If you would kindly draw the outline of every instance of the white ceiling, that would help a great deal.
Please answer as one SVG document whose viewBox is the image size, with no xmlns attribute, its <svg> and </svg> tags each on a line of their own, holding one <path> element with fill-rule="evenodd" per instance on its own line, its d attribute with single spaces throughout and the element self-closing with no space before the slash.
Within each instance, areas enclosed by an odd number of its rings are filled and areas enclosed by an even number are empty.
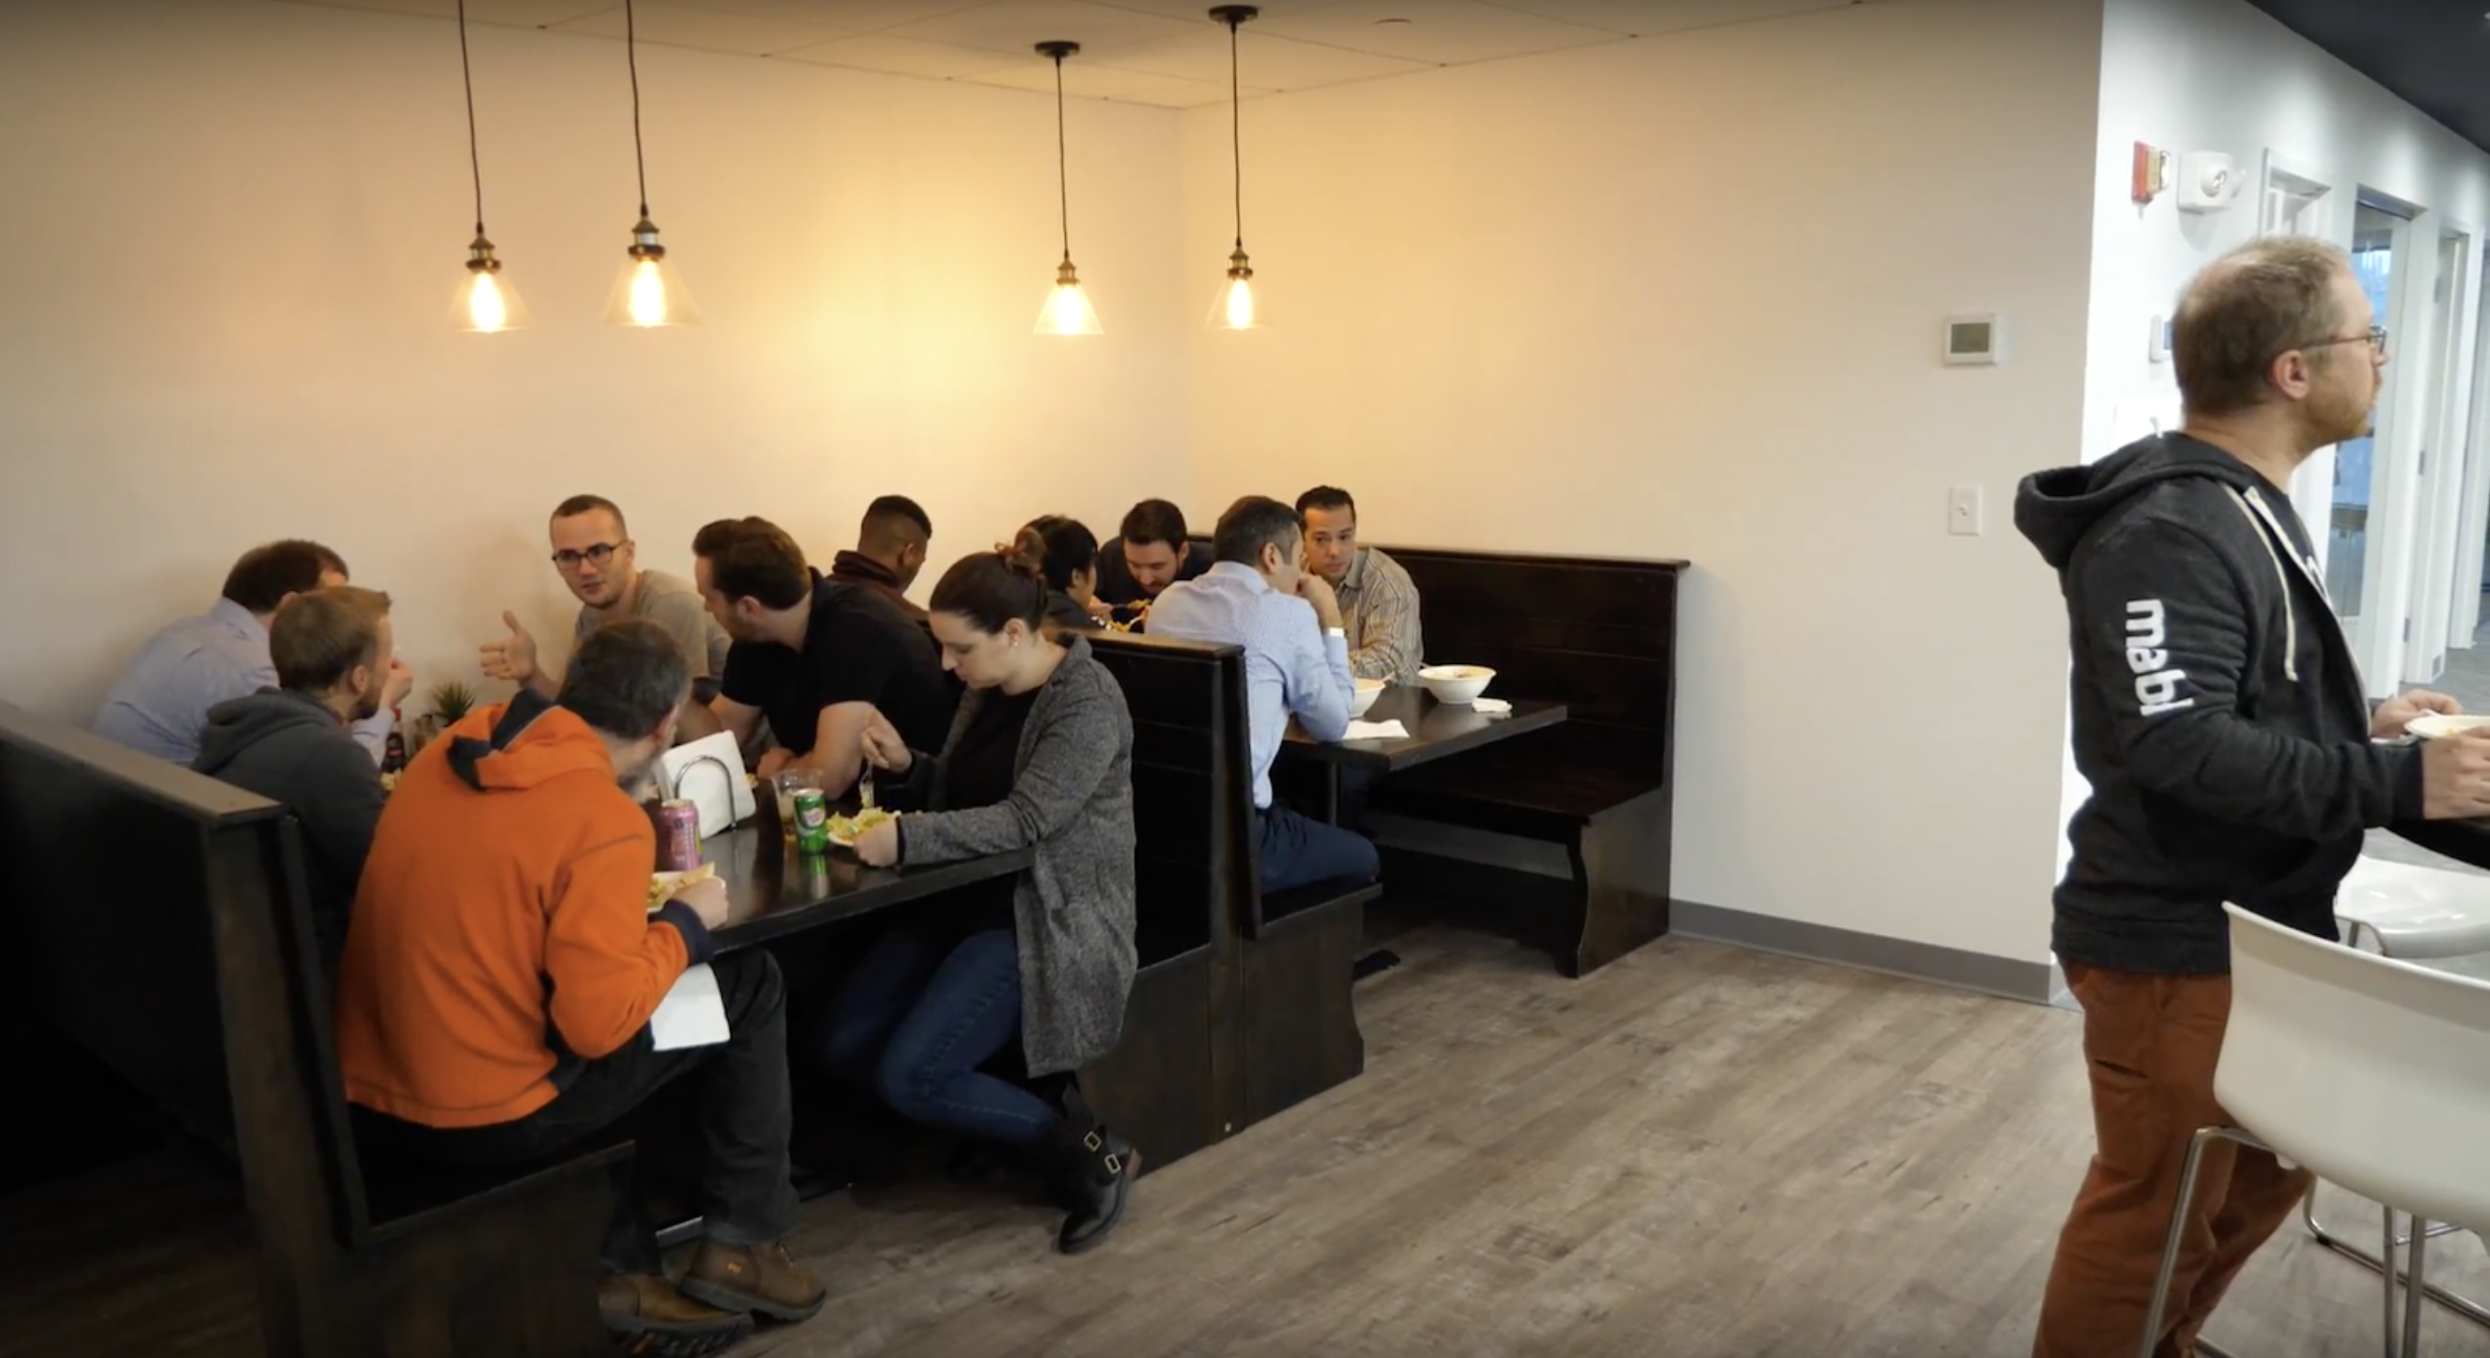
<svg viewBox="0 0 2490 1358">
<path fill-rule="evenodd" d="M 1075 96 L 1183 108 L 1218 103 L 1228 98 L 1229 52 L 1226 28 L 1208 17 L 1211 0 L 633 0 L 639 42 L 1031 90 L 1053 89 L 1053 66 L 1033 49 L 1040 40 L 1077 40 L 1083 51 L 1065 64 L 1065 90 Z M 1240 32 L 1239 79 L 1246 96 L 1303 90 L 1449 65 L 1467 64 L 1860 3 L 1865 0 L 1273 0 Z M 621 0 L 467 0 L 470 23 L 620 39 L 625 33 Z M 292 0 L 299 3 L 441 18 L 455 17 L 457 0 Z"/>
</svg>

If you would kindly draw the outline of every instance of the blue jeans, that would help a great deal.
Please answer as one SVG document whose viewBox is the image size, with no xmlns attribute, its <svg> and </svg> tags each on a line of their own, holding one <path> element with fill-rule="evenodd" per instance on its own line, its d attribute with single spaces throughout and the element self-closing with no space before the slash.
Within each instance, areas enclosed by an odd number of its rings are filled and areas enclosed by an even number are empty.
<svg viewBox="0 0 2490 1358">
<path fill-rule="evenodd" d="M 945 956 L 921 940 L 895 928 L 875 943 L 834 996 L 820 1023 L 818 1050 L 832 1076 L 855 1087 L 873 1090 L 892 1110 L 911 1121 L 1017 1147 L 1036 1144 L 1061 1120 L 1058 1111 L 1026 1089 L 977 1069 L 1019 1034 L 1021 991 L 1015 935 L 1001 928 L 972 934 Z"/>
<path fill-rule="evenodd" d="M 1335 879 L 1348 879 L 1362 885 L 1375 881 L 1380 875 L 1379 857 L 1373 842 L 1351 831 L 1306 817 L 1278 805 L 1256 812 L 1260 887 L 1266 894 Z"/>
</svg>

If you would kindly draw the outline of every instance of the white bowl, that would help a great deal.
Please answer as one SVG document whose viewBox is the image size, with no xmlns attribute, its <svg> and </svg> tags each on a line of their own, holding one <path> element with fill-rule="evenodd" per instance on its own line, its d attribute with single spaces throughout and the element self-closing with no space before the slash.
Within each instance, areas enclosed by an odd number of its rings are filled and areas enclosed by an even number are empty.
<svg viewBox="0 0 2490 1358">
<path fill-rule="evenodd" d="M 1362 717 L 1373 705 L 1387 686 L 1385 680 L 1356 677 L 1353 681 L 1353 694 L 1349 706 L 1349 715 L 1353 720 Z"/>
<path fill-rule="evenodd" d="M 1486 667 L 1470 665 L 1440 665 L 1422 668 L 1418 673 L 1421 681 L 1438 702 L 1450 705 L 1467 705 L 1481 695 L 1495 676 L 1495 670 Z"/>
<path fill-rule="evenodd" d="M 2425 738 L 2441 738 L 2490 724 L 2490 714 L 2446 715 L 2433 713 L 2416 717 L 2409 721 L 2405 729 L 2408 734 Z"/>
</svg>

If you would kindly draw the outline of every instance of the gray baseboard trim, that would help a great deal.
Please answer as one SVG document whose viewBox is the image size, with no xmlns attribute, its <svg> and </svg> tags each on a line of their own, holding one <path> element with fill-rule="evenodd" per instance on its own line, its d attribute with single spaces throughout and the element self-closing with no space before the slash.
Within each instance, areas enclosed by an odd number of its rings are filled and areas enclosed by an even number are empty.
<svg viewBox="0 0 2490 1358">
<path fill-rule="evenodd" d="M 2063 979 L 2052 964 L 2021 961 L 1713 906 L 1678 898 L 1671 902 L 1671 933 L 1753 949 L 1866 969 L 2037 1004 L 2052 1004 L 2065 990 Z"/>
</svg>

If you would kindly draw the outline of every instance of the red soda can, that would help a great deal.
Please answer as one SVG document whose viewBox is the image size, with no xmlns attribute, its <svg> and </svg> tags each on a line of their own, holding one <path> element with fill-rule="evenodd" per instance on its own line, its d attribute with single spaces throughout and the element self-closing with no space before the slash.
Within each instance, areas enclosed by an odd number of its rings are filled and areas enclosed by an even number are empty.
<svg viewBox="0 0 2490 1358">
<path fill-rule="evenodd" d="M 698 807 L 689 799 L 672 799 L 661 802 L 656 809 L 654 818 L 657 835 L 657 869 L 661 871 L 688 871 L 701 863 Z"/>
</svg>

